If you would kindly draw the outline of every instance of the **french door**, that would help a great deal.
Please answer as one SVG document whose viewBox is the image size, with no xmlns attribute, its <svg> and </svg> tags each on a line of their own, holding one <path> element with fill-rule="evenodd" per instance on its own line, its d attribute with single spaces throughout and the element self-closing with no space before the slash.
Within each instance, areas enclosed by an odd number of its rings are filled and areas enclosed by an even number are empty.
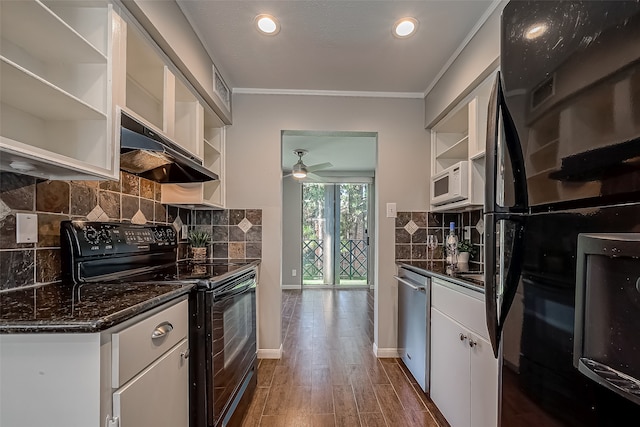
<svg viewBox="0 0 640 427">
<path fill-rule="evenodd" d="M 371 183 L 303 183 L 302 194 L 302 285 L 367 285 L 369 281 L 369 232 Z"/>
</svg>

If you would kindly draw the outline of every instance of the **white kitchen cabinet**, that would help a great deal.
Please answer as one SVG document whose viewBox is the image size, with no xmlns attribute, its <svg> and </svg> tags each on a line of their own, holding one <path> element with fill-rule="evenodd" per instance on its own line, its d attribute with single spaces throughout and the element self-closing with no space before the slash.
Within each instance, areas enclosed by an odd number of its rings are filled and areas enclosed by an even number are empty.
<svg viewBox="0 0 640 427">
<path fill-rule="evenodd" d="M 118 426 L 155 427 L 188 427 L 188 301 L 184 298 L 166 304 L 102 332 L 90 333 L 50 333 L 0 334 L 0 376 L 2 383 L 0 390 L 0 424 L 4 427 L 41 426 L 56 427 Z M 164 322 L 171 322 L 173 329 L 154 343 L 150 335 Z"/>
<path fill-rule="evenodd" d="M 431 177 L 462 161 L 466 161 L 469 169 L 467 175 L 469 194 L 468 199 L 439 206 L 431 205 L 431 211 L 444 211 L 464 208 L 475 205 L 482 206 L 484 199 L 485 155 L 488 102 L 494 75 L 492 74 L 458 104 L 431 129 Z"/>
<path fill-rule="evenodd" d="M 133 18 L 129 18 L 126 39 L 126 100 L 125 109 L 195 156 L 202 161 L 202 165 L 218 175 L 220 180 L 201 183 L 162 184 L 162 203 L 166 204 L 186 206 L 192 208 L 223 208 L 225 203 L 224 184 L 224 123 L 204 101 L 147 34 L 134 22 Z"/>
<path fill-rule="evenodd" d="M 431 378 L 430 397 L 452 427 L 497 427 L 498 399 L 498 365 L 487 338 L 487 331 L 484 316 L 484 306 L 482 294 L 435 278 L 432 285 L 431 330 Z"/>
<path fill-rule="evenodd" d="M 117 179 L 119 166 L 116 147 L 112 135 L 112 51 L 117 51 L 122 40 L 113 6 L 107 2 L 67 2 L 27 0 L 0 2 L 0 110 L 0 169 L 50 179 L 93 179 L 106 178 Z"/>
<path fill-rule="evenodd" d="M 189 374 L 188 359 L 184 359 L 188 349 L 188 339 L 183 339 L 179 344 L 162 356 L 121 388 L 113 393 L 113 418 L 119 421 L 118 427 L 143 427 L 176 426 L 189 427 Z"/>
<path fill-rule="evenodd" d="M 207 108 L 203 112 L 204 116 L 203 121 L 204 126 L 202 143 L 203 151 L 203 165 L 218 175 L 219 180 L 200 183 L 170 184 L 163 184 L 161 202 L 165 204 L 185 206 L 194 209 L 225 208 L 225 164 L 224 160 L 225 146 L 225 128 L 217 115 Z"/>
</svg>

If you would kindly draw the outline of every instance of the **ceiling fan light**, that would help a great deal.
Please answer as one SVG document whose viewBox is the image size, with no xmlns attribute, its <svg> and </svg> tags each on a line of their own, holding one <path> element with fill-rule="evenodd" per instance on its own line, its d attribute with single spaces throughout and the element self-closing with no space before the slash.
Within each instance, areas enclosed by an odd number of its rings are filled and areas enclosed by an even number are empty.
<svg viewBox="0 0 640 427">
<path fill-rule="evenodd" d="M 302 162 L 303 161 L 299 161 L 293 166 L 292 170 L 292 174 L 294 178 L 296 178 L 301 179 L 306 177 L 307 175 L 307 170 L 305 166 Z"/>
</svg>

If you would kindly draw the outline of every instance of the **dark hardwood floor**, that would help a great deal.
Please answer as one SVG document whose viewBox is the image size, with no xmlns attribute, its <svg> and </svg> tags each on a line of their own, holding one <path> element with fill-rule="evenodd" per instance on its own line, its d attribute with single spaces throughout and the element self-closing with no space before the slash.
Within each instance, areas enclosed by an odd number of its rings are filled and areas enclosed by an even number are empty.
<svg viewBox="0 0 640 427">
<path fill-rule="evenodd" d="M 312 289 L 301 291 L 284 291 L 282 312 L 283 332 L 283 355 L 280 360 L 260 359 L 258 373 L 258 387 L 242 426 L 293 426 L 297 427 L 334 426 L 426 426 L 433 427 L 446 425 L 428 397 L 424 394 L 399 359 L 377 359 L 372 353 L 373 321 L 373 292 L 365 289 Z"/>
</svg>

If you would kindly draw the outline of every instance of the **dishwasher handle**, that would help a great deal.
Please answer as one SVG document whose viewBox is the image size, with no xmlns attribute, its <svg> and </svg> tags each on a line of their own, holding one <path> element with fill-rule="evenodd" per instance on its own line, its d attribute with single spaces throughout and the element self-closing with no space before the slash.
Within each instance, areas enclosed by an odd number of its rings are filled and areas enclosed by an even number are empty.
<svg viewBox="0 0 640 427">
<path fill-rule="evenodd" d="M 404 284 L 408 286 L 414 290 L 426 293 L 426 286 L 416 285 L 409 281 L 405 279 L 398 276 L 393 276 L 397 281 Z"/>
</svg>

